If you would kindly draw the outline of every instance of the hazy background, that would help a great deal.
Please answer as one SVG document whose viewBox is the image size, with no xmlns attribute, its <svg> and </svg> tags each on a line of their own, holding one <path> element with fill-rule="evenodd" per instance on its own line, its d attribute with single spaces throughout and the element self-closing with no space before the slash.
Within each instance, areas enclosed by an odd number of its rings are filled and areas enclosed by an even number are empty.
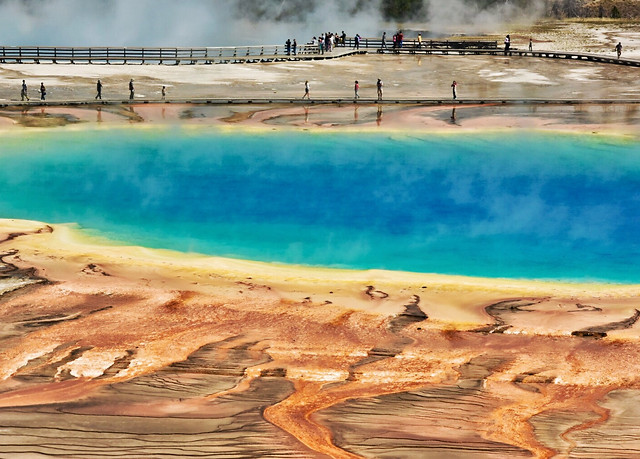
<svg viewBox="0 0 640 459">
<path fill-rule="evenodd" d="M 384 29 L 390 35 L 398 28 L 409 29 L 408 36 L 412 36 L 419 30 L 426 34 L 475 33 L 501 31 L 505 23 L 512 21 L 535 21 L 544 11 L 544 0 L 250 0 L 0 0 L 0 45 L 79 46 L 217 46 L 251 44 L 280 44 L 288 38 L 296 38 L 300 44 L 323 32 L 346 32 L 350 37 L 357 33 L 366 37 L 379 36 Z"/>
</svg>

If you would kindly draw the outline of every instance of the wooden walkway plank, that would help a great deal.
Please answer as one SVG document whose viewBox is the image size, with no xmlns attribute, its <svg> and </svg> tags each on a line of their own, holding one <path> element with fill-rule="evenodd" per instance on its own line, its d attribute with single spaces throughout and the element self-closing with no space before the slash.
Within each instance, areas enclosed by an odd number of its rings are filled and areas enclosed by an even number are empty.
<svg viewBox="0 0 640 459">
<path fill-rule="evenodd" d="M 619 105 L 640 104 L 640 99 L 584 99 L 562 98 L 549 99 L 539 98 L 474 98 L 453 100 L 449 98 L 398 98 L 379 100 L 372 98 L 362 98 L 355 100 L 351 98 L 323 98 L 313 99 L 287 98 L 185 98 L 181 99 L 163 100 L 155 99 L 141 100 L 115 99 L 98 101 L 90 100 L 61 100 L 43 101 L 35 100 L 23 102 L 19 101 L 7 101 L 0 103 L 0 108 L 15 107 L 77 106 L 132 105 L 159 104 L 232 105 L 299 105 L 303 106 L 324 105 L 415 105 L 433 106 L 488 105 Z"/>
</svg>

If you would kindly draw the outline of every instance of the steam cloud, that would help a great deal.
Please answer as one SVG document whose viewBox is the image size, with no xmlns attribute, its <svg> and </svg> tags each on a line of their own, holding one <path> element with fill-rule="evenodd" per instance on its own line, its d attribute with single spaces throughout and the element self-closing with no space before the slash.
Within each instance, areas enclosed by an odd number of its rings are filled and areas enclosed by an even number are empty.
<svg viewBox="0 0 640 459">
<path fill-rule="evenodd" d="M 287 38 L 297 38 L 300 43 L 306 42 L 313 36 L 327 31 L 340 32 L 344 29 L 350 37 L 357 33 L 366 37 L 378 37 L 384 29 L 389 33 L 401 28 L 432 33 L 474 33 L 501 30 L 510 20 L 526 18 L 534 21 L 543 11 L 544 0 L 404 0 L 325 0 L 318 2 L 304 0 L 149 0 L 0 0 L 0 45 L 77 46 L 221 46 L 282 43 Z"/>
</svg>

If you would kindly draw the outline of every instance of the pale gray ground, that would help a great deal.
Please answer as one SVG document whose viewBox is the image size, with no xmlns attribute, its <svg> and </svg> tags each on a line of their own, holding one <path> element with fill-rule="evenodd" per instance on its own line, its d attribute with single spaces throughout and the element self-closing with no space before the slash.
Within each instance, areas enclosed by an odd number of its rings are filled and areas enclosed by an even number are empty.
<svg viewBox="0 0 640 459">
<path fill-rule="evenodd" d="M 640 68 L 585 62 L 533 58 L 481 56 L 421 56 L 365 55 L 318 62 L 293 62 L 287 63 L 165 66 L 151 65 L 90 65 L 16 64 L 0 66 L 0 100 L 19 100 L 21 79 L 28 80 L 30 97 L 37 100 L 40 81 L 45 83 L 50 101 L 91 100 L 95 97 L 95 82 L 99 77 L 104 84 L 103 95 L 104 99 L 128 99 L 127 83 L 131 77 L 135 80 L 137 100 L 159 99 L 162 85 L 167 85 L 168 99 L 199 98 L 293 98 L 303 96 L 305 79 L 310 81 L 312 98 L 352 98 L 354 80 L 360 80 L 360 97 L 375 97 L 376 78 L 383 79 L 385 98 L 450 98 L 452 80 L 457 80 L 459 98 L 614 98 L 627 99 L 640 97 Z"/>
</svg>

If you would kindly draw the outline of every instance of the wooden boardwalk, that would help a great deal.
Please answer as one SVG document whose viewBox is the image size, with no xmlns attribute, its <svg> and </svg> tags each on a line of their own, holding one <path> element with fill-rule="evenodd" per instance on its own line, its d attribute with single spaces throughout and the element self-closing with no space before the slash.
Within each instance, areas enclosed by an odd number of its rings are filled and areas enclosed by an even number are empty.
<svg viewBox="0 0 640 459">
<path fill-rule="evenodd" d="M 60 106 L 83 107 L 111 105 L 179 104 L 216 105 L 296 105 L 304 106 L 327 105 L 400 105 L 414 106 L 418 105 L 431 106 L 444 106 L 505 105 L 619 105 L 640 104 L 640 99 L 592 99 L 558 98 L 554 99 L 534 98 L 468 98 L 452 100 L 451 98 L 444 99 L 440 98 L 399 98 L 379 100 L 372 98 L 362 98 L 355 100 L 351 98 L 320 98 L 316 99 L 284 98 L 186 98 L 182 99 L 162 100 L 155 99 L 147 100 L 123 100 L 117 99 L 97 101 L 93 100 L 47 101 L 34 100 L 25 102 L 19 101 L 7 101 L 0 103 L 0 108 L 17 107 L 33 107 Z"/>
<path fill-rule="evenodd" d="M 416 47 L 411 49 L 406 47 L 398 49 L 379 49 L 375 52 L 381 54 L 426 55 L 489 55 L 494 56 L 544 58 L 594 62 L 598 63 L 613 64 L 640 67 L 640 59 L 618 58 L 613 55 L 560 51 L 536 50 L 532 51 L 515 49 L 511 49 L 505 53 L 504 49 L 472 49 L 468 48 L 460 49 Z"/>
<path fill-rule="evenodd" d="M 11 64 L 33 63 L 40 64 L 50 63 L 57 64 L 157 64 L 163 65 L 198 64 L 264 63 L 273 62 L 334 59 L 355 54 L 365 54 L 367 50 L 357 50 L 347 47 L 340 47 L 331 52 L 321 53 L 318 47 L 306 44 L 297 47 L 295 54 L 291 48 L 288 53 L 285 46 L 275 45 L 230 47 L 170 48 L 113 47 L 87 48 L 44 47 L 0 47 L 0 63 Z"/>
<path fill-rule="evenodd" d="M 506 52 L 493 41 L 475 41 L 471 40 L 445 41 L 424 40 L 419 47 L 416 40 L 406 40 L 402 48 L 383 47 L 380 39 L 363 39 L 357 50 L 352 38 L 348 38 L 345 44 L 336 46 L 333 51 L 321 53 L 317 45 L 304 44 L 297 47 L 295 54 L 283 45 L 184 48 L 104 47 L 78 48 L 52 47 L 0 47 L 0 63 L 10 64 L 31 63 L 92 64 L 161 64 L 168 65 L 191 64 L 230 64 L 320 60 L 340 58 L 357 54 L 435 55 L 480 55 L 558 59 L 640 67 L 640 59 L 618 58 L 614 55 L 548 50 L 528 50 L 513 48 Z"/>
</svg>

